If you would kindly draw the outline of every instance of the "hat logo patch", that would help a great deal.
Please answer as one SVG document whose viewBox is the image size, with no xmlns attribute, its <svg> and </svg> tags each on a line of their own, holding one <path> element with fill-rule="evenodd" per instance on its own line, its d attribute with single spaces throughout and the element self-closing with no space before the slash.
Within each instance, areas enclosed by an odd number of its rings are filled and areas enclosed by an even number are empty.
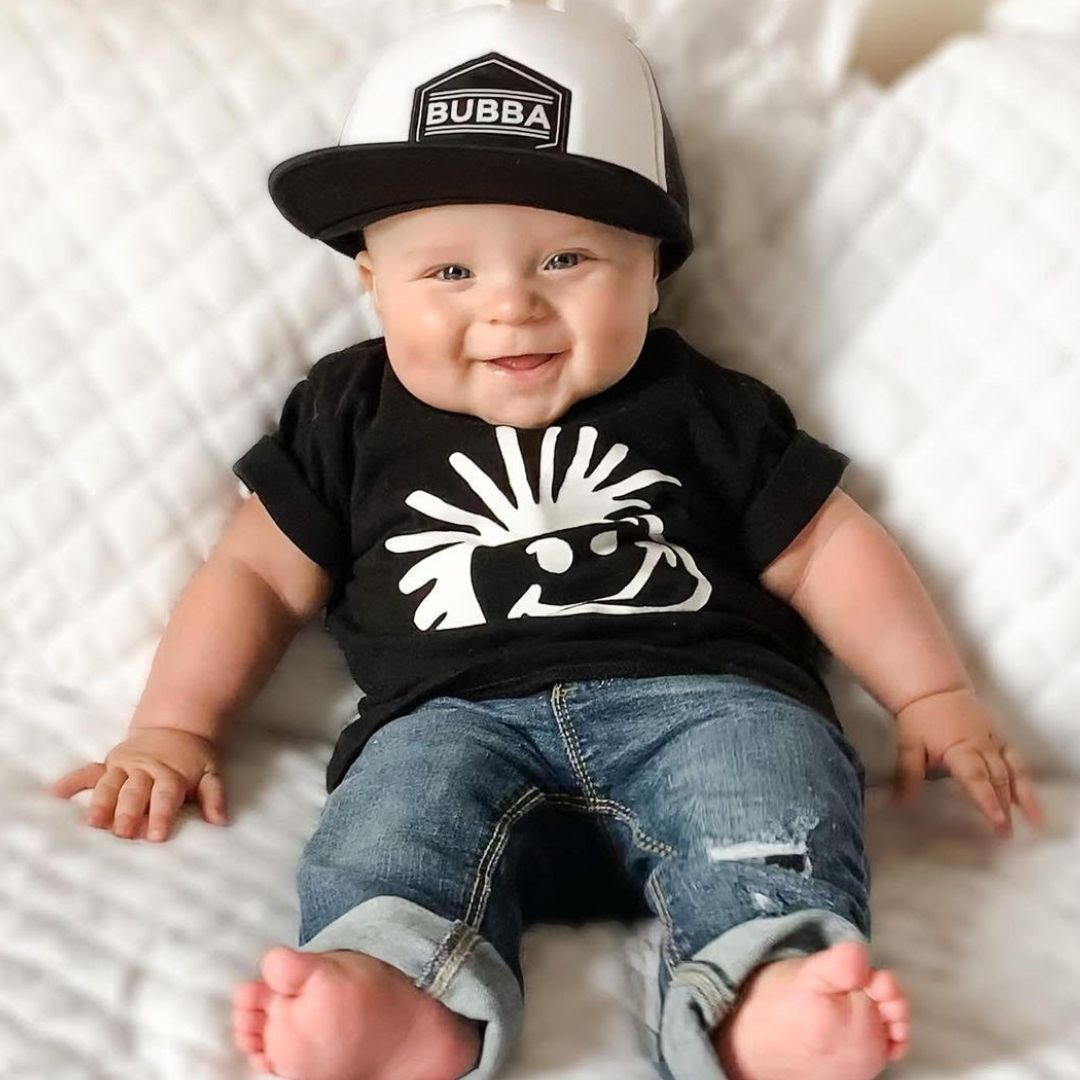
<svg viewBox="0 0 1080 1080">
<path fill-rule="evenodd" d="M 506 146 L 565 151 L 570 101 L 570 91 L 536 71 L 497 53 L 492 52 L 457 66 L 433 78 L 415 90 L 409 141 L 420 142 L 466 143 L 472 145 Z"/>
</svg>

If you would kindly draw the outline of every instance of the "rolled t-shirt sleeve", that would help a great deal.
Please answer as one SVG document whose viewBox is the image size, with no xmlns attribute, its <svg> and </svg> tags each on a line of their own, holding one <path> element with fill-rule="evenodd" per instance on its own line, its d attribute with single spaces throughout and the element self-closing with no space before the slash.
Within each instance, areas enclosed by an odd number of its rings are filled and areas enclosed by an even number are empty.
<svg viewBox="0 0 1080 1080">
<path fill-rule="evenodd" d="M 324 359 L 313 366 L 307 377 L 294 386 L 284 403 L 276 429 L 261 438 L 231 466 L 234 473 L 250 491 L 256 493 L 273 520 L 298 548 L 340 582 L 345 579 L 351 570 L 351 547 L 348 517 L 352 473 L 351 410 L 342 407 L 340 382 L 331 378 Z"/>
<path fill-rule="evenodd" d="M 692 367 L 697 412 L 691 424 L 699 453 L 707 466 L 711 489 L 725 528 L 725 537 L 749 571 L 758 576 L 797 536 L 833 491 L 850 461 L 847 455 L 802 431 L 783 397 L 761 380 L 696 353 Z"/>
<path fill-rule="evenodd" d="M 753 404 L 744 411 L 745 421 L 749 426 L 744 433 L 744 445 L 754 458 L 746 463 L 750 480 L 738 529 L 739 544 L 750 568 L 759 574 L 786 549 L 820 508 L 840 480 L 850 460 L 848 456 L 799 428 L 790 408 L 781 396 L 769 387 L 755 380 Z"/>
</svg>

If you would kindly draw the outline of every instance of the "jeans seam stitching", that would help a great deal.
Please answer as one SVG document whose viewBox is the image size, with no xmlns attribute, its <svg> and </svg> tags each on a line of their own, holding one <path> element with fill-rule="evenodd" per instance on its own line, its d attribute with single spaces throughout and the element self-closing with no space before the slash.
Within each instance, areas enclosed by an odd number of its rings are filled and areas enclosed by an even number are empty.
<svg viewBox="0 0 1080 1080">
<path fill-rule="evenodd" d="M 636 846 L 647 853 L 668 856 L 677 854 L 677 850 L 665 842 L 656 840 L 641 827 L 635 815 L 626 807 L 612 799 L 590 798 L 568 794 L 548 795 L 548 800 L 555 803 L 570 803 L 576 806 L 584 801 L 583 810 L 615 817 L 630 827 L 632 839 Z"/>
<path fill-rule="evenodd" d="M 426 994 L 437 999 L 441 999 L 449 983 L 481 939 L 476 929 L 461 922 L 456 922 L 452 929 L 443 939 L 421 974 L 414 982 L 415 986 Z"/>
<path fill-rule="evenodd" d="M 528 787 L 511 805 L 498 820 L 479 861 L 466 910 L 465 923 L 479 930 L 490 895 L 494 868 L 498 863 L 513 824 L 536 805 L 545 801 L 545 794 L 537 787 Z M 476 890 L 482 884 L 479 897 Z"/>
<path fill-rule="evenodd" d="M 552 692 L 551 699 L 557 726 L 565 749 L 569 757 L 576 777 L 586 795 L 592 800 L 596 800 L 596 791 L 585 765 L 576 731 L 573 726 L 564 702 L 565 690 L 564 683 L 556 683 Z"/>
<path fill-rule="evenodd" d="M 414 984 L 417 988 L 427 992 L 430 985 L 434 980 L 440 967 L 450 955 L 453 949 L 453 944 L 467 929 L 464 924 L 459 921 L 455 921 L 447 933 L 438 944 L 433 954 L 418 977 L 414 980 Z"/>
<path fill-rule="evenodd" d="M 661 954 L 663 961 L 668 968 L 669 976 L 673 976 L 675 969 L 683 960 L 675 938 L 675 932 L 668 905 L 655 870 L 649 877 L 646 884 L 646 890 L 652 890 L 656 903 L 658 916 L 666 930 L 661 950 Z"/>
<path fill-rule="evenodd" d="M 655 840 L 641 827 L 636 815 L 627 807 L 611 799 L 598 796 L 595 786 L 585 766 L 578 736 L 565 704 L 565 685 L 557 682 L 553 688 L 551 698 L 557 727 L 577 778 L 584 791 L 588 809 L 596 812 L 607 813 L 621 820 L 631 828 L 631 835 L 636 846 L 650 853 L 659 854 L 675 854 L 674 849 L 660 841 Z M 644 838 L 641 843 L 638 837 Z"/>
</svg>

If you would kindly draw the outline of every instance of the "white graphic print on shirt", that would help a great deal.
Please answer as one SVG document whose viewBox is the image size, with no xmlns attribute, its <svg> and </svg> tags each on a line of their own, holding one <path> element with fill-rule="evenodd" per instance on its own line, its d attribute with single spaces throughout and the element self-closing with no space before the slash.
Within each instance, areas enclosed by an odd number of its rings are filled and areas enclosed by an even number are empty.
<svg viewBox="0 0 1080 1080">
<path fill-rule="evenodd" d="M 456 451 L 447 460 L 489 509 L 491 517 L 469 512 L 423 490 L 412 491 L 404 502 L 432 518 L 473 531 L 435 530 L 392 536 L 384 544 L 393 554 L 441 549 L 415 563 L 399 580 L 399 591 L 407 595 L 434 583 L 417 607 L 413 621 L 420 630 L 449 629 L 526 616 L 558 616 L 584 613 L 637 614 L 701 609 L 713 589 L 685 548 L 664 540 L 662 520 L 654 514 L 631 514 L 631 508 L 652 509 L 649 501 L 621 497 L 660 482 L 683 486 L 678 479 L 648 468 L 602 488 L 602 483 L 626 456 L 627 446 L 616 442 L 592 471 L 588 471 L 597 438 L 596 427 L 581 427 L 574 456 L 553 497 L 555 450 L 561 427 L 546 428 L 540 449 L 539 500 L 533 497 L 515 428 L 498 426 L 495 433 L 514 498 L 513 502 L 469 456 Z M 648 586 L 668 603 L 634 602 Z"/>
</svg>

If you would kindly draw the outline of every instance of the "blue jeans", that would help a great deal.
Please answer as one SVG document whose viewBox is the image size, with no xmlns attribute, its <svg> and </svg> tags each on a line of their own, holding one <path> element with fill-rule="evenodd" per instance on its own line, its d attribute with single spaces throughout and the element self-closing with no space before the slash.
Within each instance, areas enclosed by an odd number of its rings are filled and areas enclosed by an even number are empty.
<svg viewBox="0 0 1080 1080">
<path fill-rule="evenodd" d="M 308 951 L 355 949 L 391 963 L 451 1010 L 481 1022 L 483 1050 L 468 1080 L 493 1079 L 516 1047 L 523 1021 L 523 984 L 519 953 L 522 930 L 527 924 L 656 915 L 665 927 L 658 972 L 661 1007 L 657 1058 L 666 1080 L 724 1080 L 709 1034 L 730 1010 L 742 983 L 762 963 L 812 953 L 844 940 L 870 943 L 869 870 L 861 836 L 865 772 L 856 752 L 834 724 L 789 696 L 733 674 L 564 681 L 533 695 L 476 702 L 435 697 L 376 731 L 326 803 L 299 865 L 300 947 Z"/>
</svg>

